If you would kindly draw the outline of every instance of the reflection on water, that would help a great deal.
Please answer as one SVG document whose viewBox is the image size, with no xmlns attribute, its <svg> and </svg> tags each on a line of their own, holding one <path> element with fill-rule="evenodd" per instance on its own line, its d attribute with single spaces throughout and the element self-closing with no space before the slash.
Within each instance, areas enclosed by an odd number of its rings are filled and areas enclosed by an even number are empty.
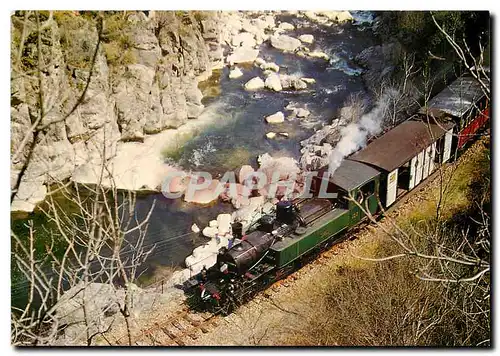
<svg viewBox="0 0 500 356">
<path fill-rule="evenodd" d="M 201 228 L 205 227 L 209 221 L 215 218 L 219 213 L 229 213 L 233 210 L 231 205 L 227 204 L 216 204 L 206 207 L 184 202 L 182 199 L 169 199 L 160 194 L 152 194 L 137 198 L 136 209 L 138 221 L 142 221 L 149 211 L 154 200 L 156 200 L 154 209 L 150 219 L 146 238 L 144 244 L 149 248 L 153 248 L 152 253 L 143 268 L 147 270 L 145 273 L 150 276 L 155 274 L 155 266 L 176 266 L 183 265 L 185 258 L 190 254 L 194 247 L 199 246 L 209 240 L 199 234 L 192 233 L 191 226 L 195 223 Z M 134 235 L 129 238 L 134 241 Z"/>
</svg>

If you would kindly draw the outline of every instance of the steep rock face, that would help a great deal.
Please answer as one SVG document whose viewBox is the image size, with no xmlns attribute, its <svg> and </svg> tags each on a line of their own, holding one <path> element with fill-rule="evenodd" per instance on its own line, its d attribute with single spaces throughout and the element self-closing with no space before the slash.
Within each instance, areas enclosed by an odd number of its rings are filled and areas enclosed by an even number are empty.
<svg viewBox="0 0 500 356">
<path fill-rule="evenodd" d="M 35 135 L 31 134 L 31 126 L 40 115 L 39 92 L 39 79 L 36 74 L 38 55 L 34 16 L 30 19 L 31 26 L 25 39 L 21 58 L 17 60 L 24 17 L 22 13 L 13 16 L 11 27 L 13 42 L 12 48 L 11 113 L 11 155 L 18 153 L 11 167 L 11 186 L 16 187 L 19 173 L 25 170 L 12 210 L 31 211 L 44 195 L 42 186 L 70 178 L 77 167 L 89 162 L 100 164 L 102 157 L 111 158 L 115 153 L 120 141 L 143 141 L 144 135 L 157 133 L 169 128 L 176 128 L 199 116 L 203 109 L 202 94 L 197 86 L 199 79 L 208 75 L 213 67 L 223 61 L 219 30 L 219 12 L 200 13 L 173 11 L 132 12 L 122 13 L 105 13 L 100 47 L 93 68 L 91 65 L 98 39 L 98 18 L 75 12 L 54 12 L 53 17 L 41 15 L 41 21 L 44 27 L 41 38 L 42 68 L 41 80 L 43 93 L 43 118 L 39 126 L 48 125 Z M 79 102 L 91 72 L 92 75 L 83 100 Z M 25 167 L 34 139 L 36 144 L 29 159 L 29 164 Z"/>
</svg>

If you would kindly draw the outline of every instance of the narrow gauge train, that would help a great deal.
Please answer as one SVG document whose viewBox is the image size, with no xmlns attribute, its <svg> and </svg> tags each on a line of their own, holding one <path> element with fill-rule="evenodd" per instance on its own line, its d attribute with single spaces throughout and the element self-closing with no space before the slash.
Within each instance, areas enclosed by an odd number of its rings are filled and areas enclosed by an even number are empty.
<svg viewBox="0 0 500 356">
<path fill-rule="evenodd" d="M 366 147 L 345 159 L 332 176 L 325 175 L 326 166 L 313 179 L 310 190 L 312 197 L 278 202 L 274 214 L 262 216 L 257 228 L 243 236 L 239 222 L 232 225 L 234 244 L 230 249 L 221 249 L 215 265 L 190 279 L 184 284 L 192 306 L 226 314 L 231 313 L 234 308 L 247 301 L 257 292 L 292 272 L 315 256 L 317 252 L 342 240 L 347 230 L 357 225 L 366 217 L 361 209 L 348 196 L 353 197 L 373 214 L 378 214 L 381 205 L 387 208 L 429 176 L 437 167 L 450 159 L 453 150 L 462 148 L 470 137 L 486 125 L 489 113 L 488 104 L 478 83 L 467 76 L 462 76 L 442 91 L 414 116 L 369 143 Z M 323 179 L 327 180 L 327 193 L 338 193 L 335 199 L 318 198 L 318 191 Z"/>
</svg>

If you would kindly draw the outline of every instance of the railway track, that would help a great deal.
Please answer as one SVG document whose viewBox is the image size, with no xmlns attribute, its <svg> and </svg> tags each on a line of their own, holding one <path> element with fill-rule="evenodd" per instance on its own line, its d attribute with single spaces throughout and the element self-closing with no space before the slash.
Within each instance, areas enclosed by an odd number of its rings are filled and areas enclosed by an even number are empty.
<svg viewBox="0 0 500 356">
<path fill-rule="evenodd" d="M 151 326 L 138 333 L 133 334 L 131 338 L 131 342 L 133 346 L 184 346 L 187 344 L 186 340 L 193 340 L 197 339 L 200 333 L 207 333 L 212 329 L 218 325 L 219 316 L 208 312 L 202 313 L 196 313 L 191 311 L 186 304 L 181 309 L 177 310 L 172 316 L 161 322 L 156 322 Z M 128 336 L 124 335 L 116 343 L 121 346 L 129 346 Z"/>
</svg>

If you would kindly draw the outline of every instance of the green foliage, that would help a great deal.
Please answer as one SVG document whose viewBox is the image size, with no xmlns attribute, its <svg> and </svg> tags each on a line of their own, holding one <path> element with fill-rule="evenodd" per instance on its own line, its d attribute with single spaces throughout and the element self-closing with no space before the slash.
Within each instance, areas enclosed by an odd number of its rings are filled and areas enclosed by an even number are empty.
<svg viewBox="0 0 500 356">
<path fill-rule="evenodd" d="M 221 85 L 220 83 L 222 74 L 222 70 L 218 69 L 212 71 L 212 75 L 206 80 L 199 83 L 198 87 L 203 94 L 203 98 L 214 98 L 220 96 L 221 92 Z"/>
<path fill-rule="evenodd" d="M 381 31 L 383 37 L 387 38 L 391 38 L 395 37 L 404 45 L 408 52 L 413 52 L 417 53 L 417 59 L 422 60 L 427 58 L 429 51 L 438 56 L 453 59 L 454 53 L 452 49 L 447 42 L 444 35 L 439 31 L 432 18 L 432 14 L 437 21 L 450 36 L 460 41 L 465 37 L 473 42 L 477 42 L 479 34 L 484 27 L 485 17 L 478 12 L 464 11 L 438 11 L 434 12 L 424 11 L 390 11 L 382 13 L 381 17 L 383 25 Z"/>
<path fill-rule="evenodd" d="M 120 44 L 116 42 L 106 43 L 102 46 L 104 46 L 105 53 L 108 64 L 115 67 L 120 66 L 124 66 L 135 62 L 135 57 L 131 49 L 124 49 Z"/>
<path fill-rule="evenodd" d="M 54 11 L 53 16 L 59 27 L 61 48 L 62 47 L 66 62 L 70 66 L 82 69 L 89 69 L 97 42 L 97 33 L 95 27 L 95 22 L 93 19 L 80 16 L 71 11 Z"/>
<path fill-rule="evenodd" d="M 108 64 L 113 67 L 124 66 L 135 62 L 135 57 L 133 51 L 134 41 L 129 37 L 130 26 L 125 13 L 119 13 L 105 12 L 104 15 L 103 44 Z"/>
<path fill-rule="evenodd" d="M 174 143 L 169 144 L 165 146 L 165 147 L 161 152 L 163 159 L 169 159 L 174 161 L 178 161 L 181 157 L 184 151 L 184 147 L 192 138 L 194 134 L 186 133 L 178 133 L 174 139 Z"/>
<path fill-rule="evenodd" d="M 175 16 L 182 18 L 183 16 L 188 15 L 188 11 L 176 11 L 174 12 Z"/>
</svg>

